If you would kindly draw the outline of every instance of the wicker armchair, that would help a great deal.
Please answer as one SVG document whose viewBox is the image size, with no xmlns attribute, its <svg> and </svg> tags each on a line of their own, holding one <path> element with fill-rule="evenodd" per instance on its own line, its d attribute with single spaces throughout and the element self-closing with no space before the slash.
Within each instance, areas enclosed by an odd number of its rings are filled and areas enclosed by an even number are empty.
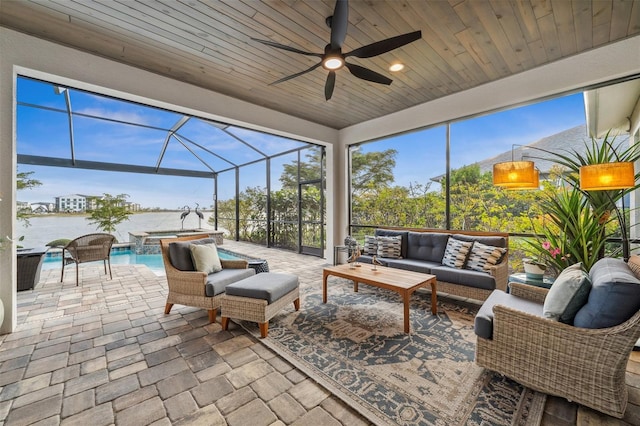
<svg viewBox="0 0 640 426">
<path fill-rule="evenodd" d="M 477 336 L 476 361 L 478 365 L 502 374 L 528 387 L 545 393 L 562 397 L 618 418 L 622 418 L 626 408 L 628 395 L 625 380 L 626 367 L 633 347 L 640 336 L 640 311 L 624 323 L 609 328 L 597 329 L 579 328 L 519 311 L 503 305 L 496 305 L 493 309 L 493 335 L 490 340 Z M 543 304 L 548 290 L 523 284 L 510 283 L 511 294 Z"/>
<path fill-rule="evenodd" d="M 65 266 L 72 263 L 76 264 L 76 285 L 79 286 L 79 264 L 82 263 L 102 260 L 104 265 L 105 275 L 107 272 L 107 263 L 108 263 L 110 279 L 112 275 L 110 263 L 110 253 L 112 245 L 116 240 L 113 235 L 104 233 L 95 233 L 79 237 L 71 241 L 63 247 L 62 254 L 62 266 L 61 281 L 63 283 Z"/>
<path fill-rule="evenodd" d="M 224 293 L 214 296 L 207 296 L 205 292 L 205 287 L 207 276 L 204 272 L 179 270 L 172 265 L 169 255 L 169 244 L 173 242 L 197 240 L 210 237 L 207 235 L 192 235 L 190 236 L 160 240 L 161 249 L 169 291 L 165 307 L 165 314 L 169 314 L 174 304 L 203 308 L 207 310 L 210 323 L 214 323 L 221 300 Z M 222 269 L 244 269 L 248 268 L 248 262 L 245 260 L 229 260 L 221 259 Z"/>
</svg>

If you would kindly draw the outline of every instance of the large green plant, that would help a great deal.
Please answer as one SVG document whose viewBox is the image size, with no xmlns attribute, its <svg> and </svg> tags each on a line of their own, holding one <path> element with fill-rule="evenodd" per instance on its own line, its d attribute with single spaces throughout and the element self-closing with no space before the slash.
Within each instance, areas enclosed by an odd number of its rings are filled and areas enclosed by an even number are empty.
<svg viewBox="0 0 640 426">
<path fill-rule="evenodd" d="M 594 209 L 589 200 L 578 188 L 569 186 L 556 192 L 549 192 L 540 202 L 540 210 L 545 213 L 533 221 L 536 233 L 544 236 L 535 240 L 526 240 L 531 252 L 537 257 L 538 261 L 550 267 L 552 274 L 556 275 L 566 267 L 577 262 L 582 262 L 584 268 L 588 271 L 599 258 L 607 237 L 607 221 L 601 222 L 603 215 L 601 210 Z"/>
<path fill-rule="evenodd" d="M 560 249 L 560 257 L 554 257 L 541 246 L 544 241 L 538 241 L 530 245 L 534 252 L 544 257 L 555 269 L 560 270 L 569 264 L 581 262 L 587 271 L 600 258 L 605 255 L 605 239 L 613 234 L 606 229 L 618 227 L 612 225 L 606 226 L 616 217 L 611 213 L 616 207 L 616 203 L 629 192 L 639 188 L 640 184 L 626 190 L 594 191 L 581 191 L 579 173 L 581 166 L 614 162 L 634 162 L 640 159 L 640 144 L 630 144 L 627 148 L 615 143 L 615 138 L 608 133 L 601 141 L 593 138 L 585 144 L 585 151 L 565 150 L 561 152 L 553 152 L 534 147 L 550 155 L 543 159 L 555 161 L 564 171 L 561 175 L 561 181 L 567 189 L 543 200 L 540 206 L 550 220 L 538 230 L 553 247 Z M 635 177 L 636 183 L 640 177 L 639 172 Z"/>
</svg>

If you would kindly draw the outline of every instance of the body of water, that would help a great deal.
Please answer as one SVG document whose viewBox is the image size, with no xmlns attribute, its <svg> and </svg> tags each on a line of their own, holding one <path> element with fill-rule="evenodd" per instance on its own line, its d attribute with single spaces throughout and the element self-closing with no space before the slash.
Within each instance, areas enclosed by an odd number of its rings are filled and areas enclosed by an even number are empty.
<svg viewBox="0 0 640 426">
<path fill-rule="evenodd" d="M 142 264 L 147 266 L 157 275 L 165 275 L 164 264 L 162 254 L 143 254 L 137 255 L 134 251 L 128 250 L 122 250 L 112 250 L 110 261 L 112 265 L 125 264 Z M 50 251 L 43 261 L 42 270 L 59 269 L 62 267 L 60 254 L 52 255 Z M 218 254 L 220 258 L 228 260 L 235 259 L 243 259 L 237 255 L 224 249 L 218 248 Z M 96 261 L 101 264 L 103 261 Z"/>
<path fill-rule="evenodd" d="M 23 221 L 17 221 L 15 239 L 24 236 L 24 240 L 17 244 L 26 247 L 34 247 L 45 246 L 48 242 L 62 238 L 73 239 L 83 235 L 102 231 L 98 230 L 94 224 L 90 224 L 86 216 L 65 216 L 43 215 L 33 217 L 29 219 L 30 226 L 25 227 Z M 173 212 L 156 212 L 132 214 L 128 220 L 119 224 L 113 234 L 119 242 L 129 242 L 129 232 L 152 231 L 180 231 L 182 224 L 180 217 L 181 211 Z M 200 218 L 192 211 L 184 220 L 184 229 L 193 229 L 198 228 Z M 200 220 L 201 227 L 205 229 L 214 229 L 207 222 L 212 213 L 203 211 L 204 219 Z"/>
</svg>

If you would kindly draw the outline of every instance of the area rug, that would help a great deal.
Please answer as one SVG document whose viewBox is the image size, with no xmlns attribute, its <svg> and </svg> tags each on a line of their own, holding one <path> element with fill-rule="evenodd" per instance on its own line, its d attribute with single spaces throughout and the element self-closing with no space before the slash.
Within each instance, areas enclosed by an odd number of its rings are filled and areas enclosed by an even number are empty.
<svg viewBox="0 0 640 426">
<path fill-rule="evenodd" d="M 410 307 L 411 334 L 403 333 L 403 312 L 401 298 L 395 293 L 363 285 L 356 294 L 350 281 L 331 277 L 330 281 L 328 303 L 322 304 L 321 286 L 301 286 L 301 309 L 296 313 L 291 306 L 270 321 L 268 338 L 260 340 L 374 423 L 381 425 L 538 425 L 541 420 L 546 396 L 526 388 L 506 378 L 478 367 L 474 361 L 475 337 L 473 330 L 473 318 L 479 306 L 439 298 L 437 315 L 431 315 L 429 293 L 415 293 Z M 242 326 L 258 337 L 260 332 L 255 324 L 242 321 Z"/>
</svg>

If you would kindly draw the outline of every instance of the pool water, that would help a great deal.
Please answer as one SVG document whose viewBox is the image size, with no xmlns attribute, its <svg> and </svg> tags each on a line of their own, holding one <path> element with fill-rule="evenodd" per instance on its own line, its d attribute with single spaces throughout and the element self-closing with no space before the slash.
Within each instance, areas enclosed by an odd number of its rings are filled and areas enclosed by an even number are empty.
<svg viewBox="0 0 640 426">
<path fill-rule="evenodd" d="M 165 271 L 162 256 L 161 254 L 137 254 L 129 249 L 124 250 L 112 250 L 110 261 L 112 265 L 133 264 L 142 264 L 147 266 L 157 275 L 164 275 Z M 61 259 L 59 255 L 55 256 L 47 255 L 44 259 L 42 267 L 43 270 L 56 269 L 61 268 Z M 239 259 L 241 258 L 221 249 L 218 249 L 219 258 L 227 260 Z"/>
</svg>

